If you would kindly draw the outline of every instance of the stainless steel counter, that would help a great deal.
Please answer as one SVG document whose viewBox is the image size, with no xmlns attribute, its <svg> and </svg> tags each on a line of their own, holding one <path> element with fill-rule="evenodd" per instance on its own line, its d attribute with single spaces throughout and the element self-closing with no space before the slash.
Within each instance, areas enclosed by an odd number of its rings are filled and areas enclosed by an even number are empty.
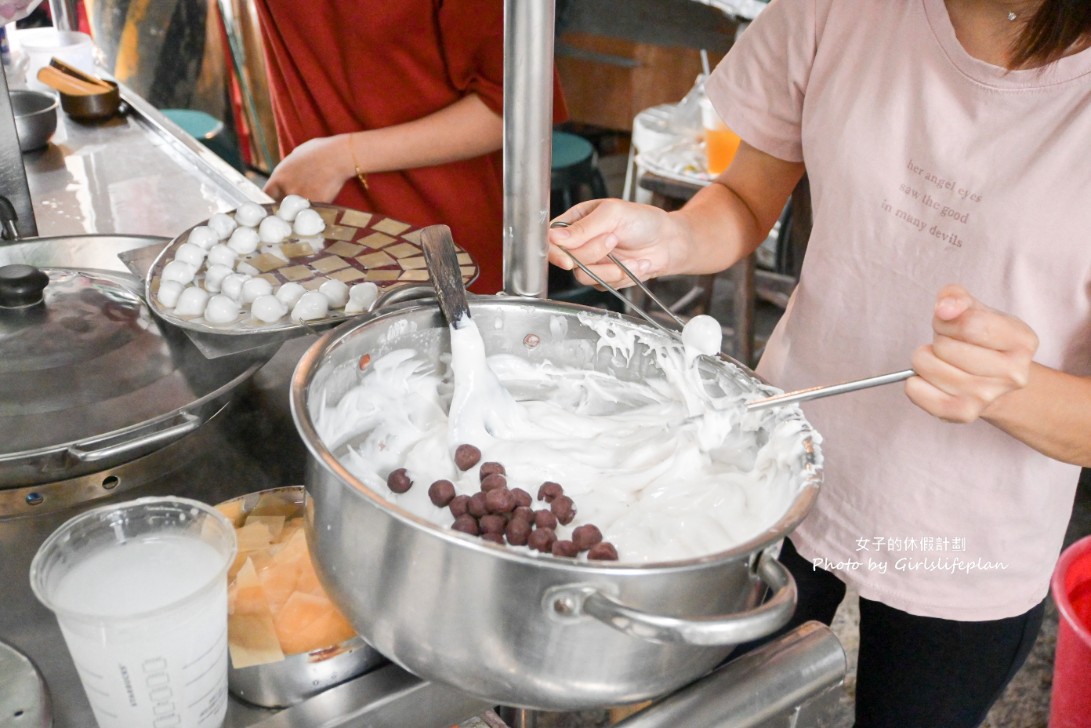
<svg viewBox="0 0 1091 728">
<path fill-rule="evenodd" d="M 272 200 L 253 182 L 230 166 L 131 91 L 122 91 L 127 113 L 101 123 L 79 123 L 59 112 L 58 128 L 47 148 L 23 156 L 40 237 L 93 233 L 154 235 L 172 238 L 216 212 L 230 210 L 247 201 L 265 203 Z"/>
</svg>

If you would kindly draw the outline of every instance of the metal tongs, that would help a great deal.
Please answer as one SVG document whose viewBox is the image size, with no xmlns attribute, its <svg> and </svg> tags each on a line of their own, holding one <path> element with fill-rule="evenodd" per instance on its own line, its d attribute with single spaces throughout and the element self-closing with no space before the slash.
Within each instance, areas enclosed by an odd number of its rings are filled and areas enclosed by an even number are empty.
<svg viewBox="0 0 1091 728">
<path fill-rule="evenodd" d="M 788 392 L 773 396 L 747 402 L 745 406 L 749 411 L 807 401 L 902 381 L 917 374 L 911 369 L 906 369 L 876 376 Z M 561 248 L 580 269 L 605 290 L 621 300 L 625 305 L 627 310 L 632 310 L 658 329 L 673 337 L 678 337 L 680 332 L 666 328 L 649 314 L 631 303 L 627 297 L 593 272 L 566 248 Z M 684 328 L 685 322 L 651 292 L 648 286 L 633 273 L 611 252 L 606 255 L 634 284 L 680 326 Z M 551 223 L 550 228 L 569 227 L 570 223 L 558 220 Z"/>
</svg>

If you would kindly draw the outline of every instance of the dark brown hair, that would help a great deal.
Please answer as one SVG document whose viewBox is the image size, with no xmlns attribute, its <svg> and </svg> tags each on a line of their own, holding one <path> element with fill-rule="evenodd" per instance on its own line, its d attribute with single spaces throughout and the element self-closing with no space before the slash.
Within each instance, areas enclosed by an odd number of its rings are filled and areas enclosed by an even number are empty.
<svg viewBox="0 0 1091 728">
<path fill-rule="evenodd" d="M 1015 42 L 1009 68 L 1018 68 L 1027 65 L 1045 65 L 1060 58 L 1075 44 L 1091 35 L 1091 0 L 1044 0 L 1038 10 L 1029 21 Z"/>
</svg>

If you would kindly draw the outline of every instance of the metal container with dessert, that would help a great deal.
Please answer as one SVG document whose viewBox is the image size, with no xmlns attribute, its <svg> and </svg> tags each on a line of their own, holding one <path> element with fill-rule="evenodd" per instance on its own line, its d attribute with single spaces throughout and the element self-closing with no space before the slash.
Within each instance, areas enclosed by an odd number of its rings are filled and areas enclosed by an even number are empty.
<svg viewBox="0 0 1091 728">
<path fill-rule="evenodd" d="M 754 433 L 755 448 L 773 439 L 773 430 L 784 425 L 794 434 L 775 460 L 780 472 L 766 482 L 772 516 L 737 544 L 667 560 L 627 561 L 624 548 L 617 562 L 551 556 L 526 547 L 490 543 L 415 512 L 386 485 L 350 466 L 353 443 L 324 438 L 319 420 L 391 352 L 410 351 L 441 369 L 449 359 L 451 332 L 434 305 L 397 307 L 328 333 L 309 350 L 296 368 L 291 389 L 292 415 L 309 451 L 307 531 L 323 585 L 363 637 L 384 655 L 414 673 L 503 704 L 546 710 L 566 710 L 631 702 L 665 694 L 700 677 L 727 656 L 735 645 L 773 632 L 791 616 L 795 600 L 794 582 L 773 556 L 778 543 L 807 515 L 822 480 L 818 439 L 795 406 L 771 411 Z M 601 343 L 603 323 L 627 336 L 661 338 L 664 334 L 619 316 L 578 306 L 518 298 L 477 298 L 469 306 L 488 352 L 556 368 L 589 369 L 604 377 L 634 384 L 660 374 L 655 347 L 632 347 L 624 358 Z M 700 363 L 712 386 L 743 396 L 761 395 L 769 390 L 751 371 L 725 358 Z M 394 468 L 372 463 L 383 478 Z M 665 525 L 683 532 L 685 523 Z"/>
</svg>

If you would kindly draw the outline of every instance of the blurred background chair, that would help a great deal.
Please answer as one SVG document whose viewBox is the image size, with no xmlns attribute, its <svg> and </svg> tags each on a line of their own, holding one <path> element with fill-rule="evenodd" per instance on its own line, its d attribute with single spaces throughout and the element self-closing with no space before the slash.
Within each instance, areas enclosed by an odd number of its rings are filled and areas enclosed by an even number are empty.
<svg viewBox="0 0 1091 728">
<path fill-rule="evenodd" d="M 581 201 L 608 197 L 606 183 L 598 164 L 598 155 L 592 143 L 579 135 L 555 129 L 552 134 L 551 199 L 551 219 Z"/>
</svg>

